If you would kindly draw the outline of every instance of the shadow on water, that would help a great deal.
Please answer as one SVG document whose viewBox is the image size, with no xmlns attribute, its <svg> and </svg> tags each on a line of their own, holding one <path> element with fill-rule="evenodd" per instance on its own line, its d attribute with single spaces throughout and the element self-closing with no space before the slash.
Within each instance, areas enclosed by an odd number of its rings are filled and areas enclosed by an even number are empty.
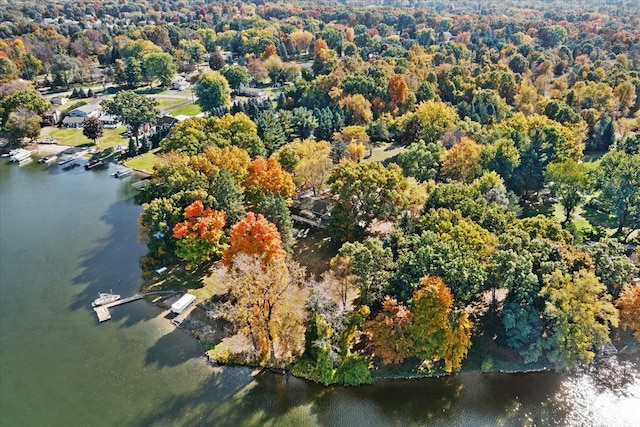
<svg viewBox="0 0 640 427">
<path fill-rule="evenodd" d="M 198 389 L 191 393 L 171 398 L 159 405 L 160 410 L 139 420 L 135 425 L 143 426 L 154 425 L 213 425 L 218 426 L 277 425 L 300 425 L 294 421 L 282 424 L 285 415 L 301 405 L 312 403 L 322 405 L 318 400 L 330 390 L 292 377 L 287 383 L 285 376 L 264 372 L 251 376 L 249 368 L 235 367 L 217 368 L 204 380 Z"/>
<path fill-rule="evenodd" d="M 178 366 L 194 358 L 199 358 L 200 355 L 184 345 L 184 341 L 177 335 L 182 335 L 186 332 L 175 328 L 173 331 L 159 338 L 154 345 L 147 350 L 147 354 L 145 360 L 145 365 L 156 365 L 160 367 L 167 367 Z"/>
<path fill-rule="evenodd" d="M 70 306 L 71 310 L 87 309 L 93 315 L 91 303 L 97 296 L 99 292 L 108 292 L 112 290 L 124 298 L 132 295 L 138 292 L 141 282 L 141 275 L 139 265 L 139 259 L 146 252 L 146 248 L 137 240 L 138 236 L 137 222 L 140 212 L 140 207 L 135 205 L 130 199 L 114 202 L 99 220 L 108 226 L 108 231 L 105 236 L 96 240 L 81 256 L 80 263 L 80 271 L 72 280 L 72 284 L 86 287 L 81 292 L 77 294 Z M 112 309 L 112 317 L 119 320 L 123 320 L 124 326 L 131 326 L 141 321 L 149 320 L 157 315 L 153 310 L 131 310 L 128 306 L 123 306 Z M 143 300 L 129 304 L 144 304 Z"/>
</svg>

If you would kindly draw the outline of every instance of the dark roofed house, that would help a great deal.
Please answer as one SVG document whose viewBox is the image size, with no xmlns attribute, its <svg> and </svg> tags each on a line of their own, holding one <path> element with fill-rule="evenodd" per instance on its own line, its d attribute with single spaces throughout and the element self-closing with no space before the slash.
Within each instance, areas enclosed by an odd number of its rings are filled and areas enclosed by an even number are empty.
<svg viewBox="0 0 640 427">
<path fill-rule="evenodd" d="M 308 224 L 312 224 L 306 220 L 311 220 L 316 227 L 325 227 L 322 224 L 326 223 L 330 218 L 334 205 L 330 200 L 313 196 L 302 196 L 293 200 L 291 207 L 293 221 L 300 221 Z"/>
<path fill-rule="evenodd" d="M 43 119 L 43 123 L 46 125 L 50 126 L 54 126 L 60 123 L 61 117 L 61 113 L 60 111 L 56 109 L 52 109 L 45 113 Z"/>
<path fill-rule="evenodd" d="M 68 116 L 64 118 L 62 122 L 63 126 L 70 128 L 75 128 L 75 129 L 83 127 L 83 123 L 86 117 Z"/>
<path fill-rule="evenodd" d="M 156 129 L 166 130 L 171 128 L 173 126 L 178 123 L 178 119 L 172 116 L 168 115 L 162 115 L 164 116 L 159 116 L 156 121 Z"/>
</svg>

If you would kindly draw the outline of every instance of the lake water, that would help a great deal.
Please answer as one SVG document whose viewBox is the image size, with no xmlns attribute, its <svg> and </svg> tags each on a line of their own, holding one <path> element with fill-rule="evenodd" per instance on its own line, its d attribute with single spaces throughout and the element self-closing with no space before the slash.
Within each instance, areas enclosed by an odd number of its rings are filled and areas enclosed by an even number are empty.
<svg viewBox="0 0 640 427">
<path fill-rule="evenodd" d="M 141 283 L 138 259 L 146 250 L 137 240 L 137 220 L 142 208 L 132 203 L 131 177 L 120 180 L 109 177 L 109 170 L 86 171 L 80 167 L 65 172 L 58 166 L 45 167 L 35 162 L 25 166 L 9 165 L 4 158 L 0 163 L 0 426 L 216 425 L 341 426 L 427 425 L 431 426 L 522 425 L 629 426 L 640 425 L 640 370 L 637 357 L 629 360 L 608 359 L 598 371 L 568 376 L 552 373 L 520 374 L 516 375 L 472 373 L 436 379 L 384 381 L 372 386 L 326 388 L 305 381 L 239 367 L 213 368 L 205 362 L 200 345 L 191 336 L 174 328 L 159 309 L 140 300 L 111 310 L 112 320 L 99 325 L 89 303 L 101 292 L 112 290 L 126 297 L 136 293 Z"/>
</svg>

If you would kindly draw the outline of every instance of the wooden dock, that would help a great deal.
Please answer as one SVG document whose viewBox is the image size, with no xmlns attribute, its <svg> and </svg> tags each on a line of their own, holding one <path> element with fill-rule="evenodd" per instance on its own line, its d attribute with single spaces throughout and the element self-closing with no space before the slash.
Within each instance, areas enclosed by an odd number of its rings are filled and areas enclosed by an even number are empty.
<svg viewBox="0 0 640 427">
<path fill-rule="evenodd" d="M 179 292 L 172 290 L 169 291 L 155 291 L 143 293 L 138 293 L 130 297 L 117 300 L 117 301 L 94 307 L 93 309 L 97 316 L 99 322 L 103 322 L 111 319 L 109 308 L 124 304 L 141 299 L 147 295 L 175 294 Z"/>
<path fill-rule="evenodd" d="M 109 308 L 124 304 L 141 299 L 145 296 L 142 294 L 135 294 L 134 296 L 118 300 L 113 302 L 98 306 L 92 308 L 96 314 L 100 323 L 111 319 Z"/>
</svg>

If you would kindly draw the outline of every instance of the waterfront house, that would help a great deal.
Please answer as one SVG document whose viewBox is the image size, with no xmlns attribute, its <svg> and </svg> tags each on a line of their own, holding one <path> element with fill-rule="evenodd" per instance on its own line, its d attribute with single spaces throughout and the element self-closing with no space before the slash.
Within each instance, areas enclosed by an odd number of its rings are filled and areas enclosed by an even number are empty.
<svg viewBox="0 0 640 427">
<path fill-rule="evenodd" d="M 43 124 L 49 126 L 54 126 L 60 123 L 61 117 L 61 113 L 58 109 L 53 109 L 46 112 L 43 117 Z"/>
<path fill-rule="evenodd" d="M 64 127 L 76 129 L 82 128 L 85 117 L 69 116 L 68 116 L 63 119 L 62 124 Z"/>
<path fill-rule="evenodd" d="M 98 104 L 88 104 L 81 106 L 70 111 L 69 110 L 68 117 L 79 117 L 83 118 L 92 117 L 98 117 L 101 115 L 102 111 Z"/>
<path fill-rule="evenodd" d="M 103 127 L 107 129 L 114 129 L 122 125 L 121 121 L 119 120 L 117 116 L 106 114 L 102 114 L 99 118 L 99 120 L 103 123 Z"/>
</svg>

